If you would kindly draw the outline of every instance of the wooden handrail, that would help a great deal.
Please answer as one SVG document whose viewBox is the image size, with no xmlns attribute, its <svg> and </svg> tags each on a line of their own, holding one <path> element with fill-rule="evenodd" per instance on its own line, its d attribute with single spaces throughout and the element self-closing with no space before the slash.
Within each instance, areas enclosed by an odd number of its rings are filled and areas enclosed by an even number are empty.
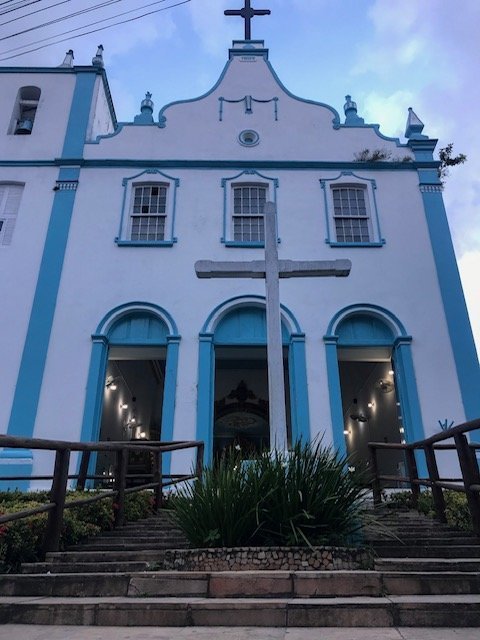
<svg viewBox="0 0 480 640">
<path fill-rule="evenodd" d="M 446 522 L 445 509 L 444 489 L 466 493 L 467 500 L 474 532 L 480 536 L 480 472 L 476 452 L 480 447 L 480 442 L 468 442 L 466 434 L 476 430 L 480 430 L 480 419 L 476 419 L 446 430 L 422 440 L 409 443 L 368 442 L 370 453 L 370 466 L 373 477 L 372 484 L 374 503 L 379 504 L 381 500 L 381 481 L 395 481 L 409 484 L 412 492 L 413 505 L 417 504 L 420 486 L 425 486 L 431 488 L 434 501 L 436 516 L 442 522 Z M 378 453 L 385 450 L 405 451 L 409 478 L 381 475 L 378 470 Z M 458 479 L 440 477 L 436 459 L 435 451 L 456 450 L 462 477 Z M 415 458 L 415 452 L 424 452 L 427 464 L 428 478 L 419 478 Z M 454 439 L 452 444 L 444 441 Z"/>
<path fill-rule="evenodd" d="M 180 441 L 164 442 L 160 441 L 116 442 L 75 442 L 30 438 L 20 438 L 0 434 L 0 447 L 35 450 L 47 450 L 55 452 L 55 462 L 53 475 L 29 476 L 0 476 L 0 481 L 37 480 L 51 480 L 50 502 L 26 510 L 0 515 L 0 524 L 6 523 L 47 512 L 48 518 L 43 547 L 44 553 L 58 550 L 63 522 L 64 510 L 114 497 L 112 504 L 115 526 L 123 526 L 125 519 L 125 497 L 130 494 L 145 490 L 153 490 L 155 511 L 161 506 L 163 488 L 201 477 L 203 471 L 204 441 Z M 116 459 L 115 472 L 111 478 L 114 488 L 95 495 L 66 501 L 68 480 L 77 479 L 77 490 L 84 490 L 87 479 L 105 479 L 105 477 L 87 473 L 91 453 L 99 451 L 115 453 Z M 162 474 L 162 454 L 182 450 L 196 448 L 195 472 L 190 474 Z M 127 474 L 127 460 L 129 452 L 138 451 L 153 453 L 156 462 L 153 473 L 135 474 Z M 82 452 L 79 474 L 69 475 L 68 469 L 71 452 Z M 128 478 L 144 479 L 146 481 L 137 486 L 127 488 Z"/>
</svg>

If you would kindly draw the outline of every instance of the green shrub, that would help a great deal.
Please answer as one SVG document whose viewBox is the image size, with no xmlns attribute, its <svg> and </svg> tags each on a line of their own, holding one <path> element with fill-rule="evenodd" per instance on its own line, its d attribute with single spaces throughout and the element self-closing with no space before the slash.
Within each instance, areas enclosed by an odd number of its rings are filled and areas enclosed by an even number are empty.
<svg viewBox="0 0 480 640">
<path fill-rule="evenodd" d="M 319 443 L 308 445 L 298 443 L 288 455 L 264 453 L 249 461 L 242 461 L 239 455 L 221 460 L 215 465 L 206 469 L 202 479 L 180 489 L 172 504 L 178 521 L 192 545 L 200 547 L 271 546 L 301 546 L 319 544 L 336 544 L 350 541 L 359 526 L 359 513 L 366 491 L 346 469 L 346 460 L 337 456 L 331 449 Z"/>
<path fill-rule="evenodd" d="M 466 495 L 460 492 L 444 490 L 444 496 L 446 507 L 446 513 L 447 523 L 460 529 L 468 531 L 472 531 L 472 523 Z M 436 514 L 431 490 L 421 491 L 418 501 L 417 510 L 427 516 L 432 518 L 436 518 Z M 397 507 L 402 506 L 414 509 L 411 491 L 406 491 L 393 494 L 387 499 L 389 506 Z"/>
<path fill-rule="evenodd" d="M 42 557 L 42 549 L 48 516 L 45 513 L 0 525 L 0 572 L 18 571 L 21 563 L 39 561 Z M 114 519 L 112 498 L 107 498 L 89 504 L 65 509 L 59 549 L 65 549 L 103 531 L 113 529 Z M 24 493 L 16 492 L 0 492 L 0 514 L 17 512 L 36 507 L 49 501 L 49 492 L 38 492 Z M 125 503 L 126 520 L 133 521 L 149 516 L 152 509 L 152 493 L 143 491 L 127 495 Z M 81 492 L 68 492 L 67 502 L 86 497 L 93 494 Z"/>
</svg>

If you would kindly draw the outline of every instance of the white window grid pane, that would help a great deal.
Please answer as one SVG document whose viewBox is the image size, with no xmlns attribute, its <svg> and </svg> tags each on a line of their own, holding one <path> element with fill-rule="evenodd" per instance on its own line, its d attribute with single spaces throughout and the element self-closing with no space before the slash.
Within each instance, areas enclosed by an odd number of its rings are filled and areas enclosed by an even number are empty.
<svg viewBox="0 0 480 640">
<path fill-rule="evenodd" d="M 255 186 L 250 186 L 234 187 L 234 202 L 233 211 L 234 215 L 253 216 L 263 215 L 263 211 L 266 200 L 267 188 L 262 186 Z"/>
<path fill-rule="evenodd" d="M 332 190 L 334 209 L 334 217 L 337 242 L 345 242 L 349 243 L 358 242 L 370 242 L 369 218 L 367 213 L 364 188 L 348 187 L 339 187 Z"/>
<path fill-rule="evenodd" d="M 165 234 L 165 226 L 166 216 L 146 216 L 142 215 L 138 216 L 132 216 L 131 231 L 131 241 L 160 241 L 164 240 Z"/>
<path fill-rule="evenodd" d="M 133 209 L 134 214 L 150 215 L 155 214 L 166 214 L 167 187 L 156 185 L 147 185 L 143 186 L 135 187 Z"/>
<path fill-rule="evenodd" d="M 233 216 L 233 238 L 235 241 L 246 242 L 264 242 L 264 220 L 263 216 Z"/>
<path fill-rule="evenodd" d="M 260 185 L 241 185 L 233 188 L 233 214 L 232 218 L 233 228 L 233 240 L 240 242 L 264 242 L 264 206 L 267 199 L 267 187 Z"/>
<path fill-rule="evenodd" d="M 358 219 L 354 218 L 335 218 L 336 236 L 338 242 L 370 242 L 370 235 L 368 225 L 368 218 L 362 218 Z"/>
<path fill-rule="evenodd" d="M 130 225 L 130 239 L 133 241 L 163 241 L 165 237 L 167 198 L 167 186 L 154 184 L 150 185 L 143 185 L 135 187 Z"/>
</svg>

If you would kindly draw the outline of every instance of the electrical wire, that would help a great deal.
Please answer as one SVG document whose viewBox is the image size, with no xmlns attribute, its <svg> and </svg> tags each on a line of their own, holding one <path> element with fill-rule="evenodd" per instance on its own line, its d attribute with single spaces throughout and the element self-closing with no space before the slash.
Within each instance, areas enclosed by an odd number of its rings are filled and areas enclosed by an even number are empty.
<svg viewBox="0 0 480 640">
<path fill-rule="evenodd" d="M 21 16 L 18 16 L 0 24 L 0 26 L 3 26 L 24 18 L 29 17 L 36 14 L 44 11 L 58 6 L 72 1 L 70 0 L 63 0 L 55 4 L 32 11 Z M 23 5 L 26 6 L 28 5 Z M 22 8 L 24 7 L 19 7 Z"/>
<path fill-rule="evenodd" d="M 104 2 L 94 6 L 83 9 L 79 11 L 56 18 L 44 23 L 23 30 L 7 36 L 0 38 L 1 41 L 36 30 L 43 27 L 52 25 L 86 13 L 113 5 L 124 0 L 107 0 Z M 57 4 L 63 4 L 71 0 L 64 0 Z M 0 24 L 1 26 L 9 23 L 7 22 Z M 50 5 L 54 7 L 59 5 Z M 44 9 L 38 10 L 43 11 Z M 8 22 L 15 21 L 12 20 Z"/>
<path fill-rule="evenodd" d="M 19 6 L 11 7 L 1 11 L 0 15 L 3 15 L 24 8 L 42 1 L 43 0 L 32 0 L 27 3 Z"/>
<path fill-rule="evenodd" d="M 0 62 L 25 55 L 42 49 L 57 44 L 111 28 L 123 24 L 129 23 L 150 15 L 171 9 L 184 4 L 191 2 L 191 0 L 183 0 L 167 7 L 163 7 L 125 20 L 119 21 L 110 25 L 65 38 L 56 41 L 51 43 L 42 45 L 38 47 L 10 56 L 0 58 Z M 43 40 L 46 40 L 79 30 L 80 29 L 109 20 L 114 18 L 108 18 L 81 27 L 52 36 Z M 137 9 L 119 14 L 117 15 L 125 15 L 134 11 L 166 1 L 167 0 L 158 0 L 158 1 Z M 37 43 L 29 43 L 29 44 L 2 52 L 0 52 L 2 56 L 7 53 L 26 47 L 30 46 Z"/>
</svg>

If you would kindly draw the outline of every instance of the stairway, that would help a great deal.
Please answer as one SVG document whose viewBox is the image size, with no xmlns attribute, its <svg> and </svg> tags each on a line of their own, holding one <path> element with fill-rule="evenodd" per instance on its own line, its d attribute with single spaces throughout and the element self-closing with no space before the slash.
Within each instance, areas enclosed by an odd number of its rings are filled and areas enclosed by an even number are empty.
<svg viewBox="0 0 480 640">
<path fill-rule="evenodd" d="M 24 565 L 22 574 L 1 576 L 0 581 L 0 623 L 93 625 L 114 626 L 195 626 L 364 627 L 416 626 L 439 627 L 480 626 L 480 540 L 412 512 L 386 512 L 380 517 L 390 535 L 371 533 L 367 539 L 376 551 L 375 569 L 371 571 L 277 571 L 201 572 L 154 571 L 155 563 L 168 547 L 186 547 L 186 540 L 165 513 L 102 535 L 66 552 L 48 554 L 45 564 Z"/>
</svg>

